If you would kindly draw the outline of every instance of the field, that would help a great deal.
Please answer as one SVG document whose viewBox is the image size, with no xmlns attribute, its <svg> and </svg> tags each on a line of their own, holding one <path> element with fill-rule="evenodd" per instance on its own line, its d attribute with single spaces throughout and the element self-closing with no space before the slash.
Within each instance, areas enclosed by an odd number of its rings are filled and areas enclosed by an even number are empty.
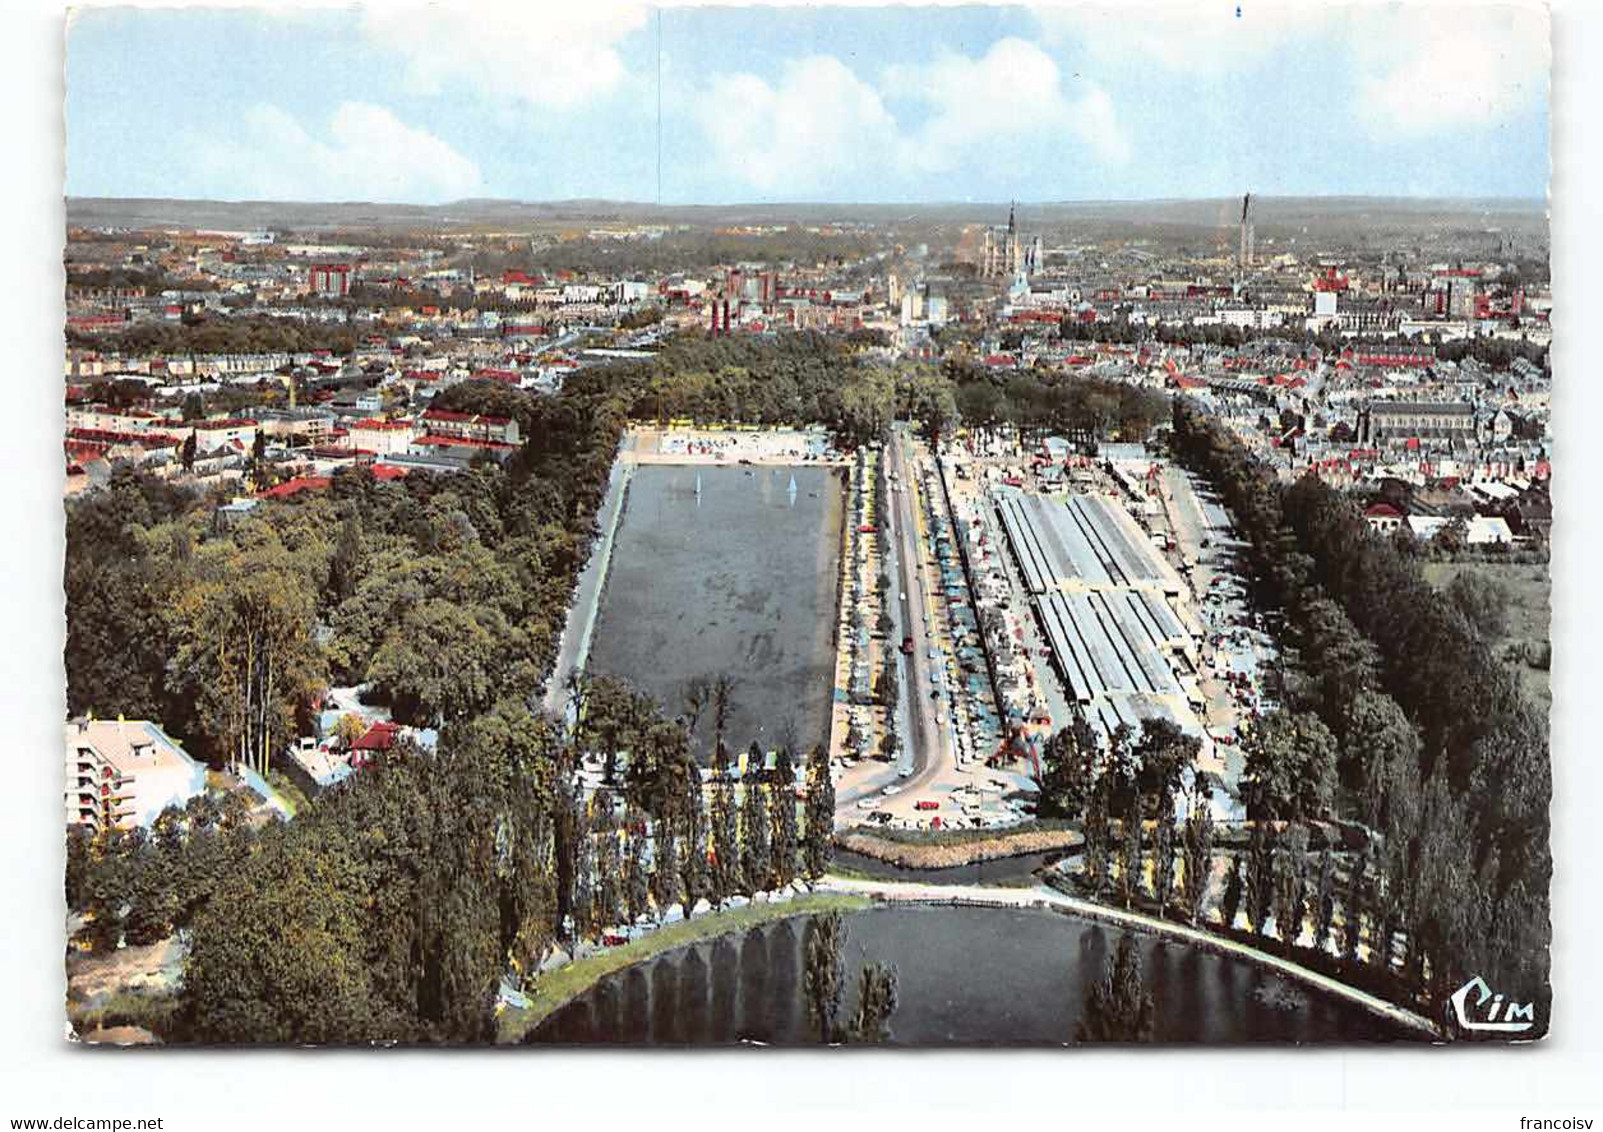
<svg viewBox="0 0 1603 1132">
<path fill-rule="evenodd" d="M 1552 701 L 1548 669 L 1530 664 L 1515 653 L 1523 647 L 1534 658 L 1536 654 L 1549 655 L 1551 579 L 1545 565 L 1474 562 L 1459 563 L 1433 563 L 1425 565 L 1425 576 L 1431 584 L 1443 589 L 1461 572 L 1475 573 L 1506 588 L 1508 599 L 1506 607 L 1507 623 L 1504 632 L 1494 638 L 1493 647 L 1520 676 L 1522 686 L 1534 702 L 1546 706 Z"/>
<path fill-rule="evenodd" d="M 799 751 L 826 741 L 832 693 L 842 486 L 834 470 L 817 467 L 735 467 L 641 466 L 634 474 L 602 599 L 589 666 L 593 673 L 620 676 L 655 697 L 671 717 L 684 711 L 684 691 L 689 680 L 726 674 L 736 681 L 727 733 L 730 749 L 789 742 Z M 703 758 L 711 752 L 712 712 L 709 707 L 700 720 L 696 739 Z"/>
</svg>

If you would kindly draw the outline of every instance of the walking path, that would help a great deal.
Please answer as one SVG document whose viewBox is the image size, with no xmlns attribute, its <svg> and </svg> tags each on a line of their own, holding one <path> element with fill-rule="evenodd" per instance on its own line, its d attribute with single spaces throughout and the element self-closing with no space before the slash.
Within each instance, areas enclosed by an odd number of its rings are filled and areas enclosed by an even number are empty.
<svg viewBox="0 0 1603 1132">
<path fill-rule="evenodd" d="M 1392 1022 L 1438 1041 L 1442 1036 L 1439 1028 L 1422 1016 L 1308 968 L 1241 943 L 1182 924 L 1071 897 L 1045 886 L 1028 889 L 886 881 L 843 877 L 830 874 L 816 886 L 817 890 L 861 895 L 892 902 L 971 905 L 995 907 L 1057 909 L 1087 918 L 1164 936 L 1240 958 L 1361 1007 Z"/>
<path fill-rule="evenodd" d="M 577 582 L 560 642 L 557 659 L 547 683 L 543 706 L 545 713 L 567 717 L 568 707 L 567 679 L 570 673 L 585 667 L 617 531 L 635 464 L 629 449 L 634 440 L 627 436 L 612 465 L 607 492 L 597 517 L 600 532 Z"/>
</svg>

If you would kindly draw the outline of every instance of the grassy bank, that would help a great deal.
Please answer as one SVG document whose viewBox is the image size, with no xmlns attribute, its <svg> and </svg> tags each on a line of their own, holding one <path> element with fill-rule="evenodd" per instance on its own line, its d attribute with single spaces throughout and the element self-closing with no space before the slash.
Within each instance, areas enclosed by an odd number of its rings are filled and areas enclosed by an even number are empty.
<svg viewBox="0 0 1603 1132">
<path fill-rule="evenodd" d="M 525 1008 L 507 1007 L 499 1016 L 497 1041 L 513 1044 L 522 1040 L 546 1018 L 590 988 L 607 975 L 652 958 L 664 952 L 789 917 L 832 912 L 853 912 L 872 906 L 872 900 L 864 896 L 836 893 L 813 893 L 776 903 L 760 902 L 667 925 L 627 944 L 590 955 L 538 977 L 528 995 L 530 1005 Z"/>
</svg>

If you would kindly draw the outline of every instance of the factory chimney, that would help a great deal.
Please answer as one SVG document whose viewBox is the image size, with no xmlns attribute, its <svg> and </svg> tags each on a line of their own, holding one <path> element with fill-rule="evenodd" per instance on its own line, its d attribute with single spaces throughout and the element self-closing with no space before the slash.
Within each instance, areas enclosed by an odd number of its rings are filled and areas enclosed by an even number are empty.
<svg viewBox="0 0 1603 1132">
<path fill-rule="evenodd" d="M 1254 256 L 1255 235 L 1250 215 L 1251 194 L 1247 193 L 1243 199 L 1240 222 L 1238 267 L 1243 272 L 1251 266 Z"/>
</svg>

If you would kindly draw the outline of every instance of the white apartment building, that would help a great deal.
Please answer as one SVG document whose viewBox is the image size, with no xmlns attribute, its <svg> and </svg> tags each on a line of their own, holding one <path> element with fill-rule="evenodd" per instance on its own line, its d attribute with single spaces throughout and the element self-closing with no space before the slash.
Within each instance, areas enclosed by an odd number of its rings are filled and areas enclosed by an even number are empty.
<svg viewBox="0 0 1603 1132">
<path fill-rule="evenodd" d="M 205 766 L 190 757 L 154 723 L 141 721 L 79 719 L 65 723 L 65 817 L 68 825 L 81 824 L 94 829 L 150 827 L 161 812 L 171 805 L 182 805 L 206 789 Z"/>
</svg>

